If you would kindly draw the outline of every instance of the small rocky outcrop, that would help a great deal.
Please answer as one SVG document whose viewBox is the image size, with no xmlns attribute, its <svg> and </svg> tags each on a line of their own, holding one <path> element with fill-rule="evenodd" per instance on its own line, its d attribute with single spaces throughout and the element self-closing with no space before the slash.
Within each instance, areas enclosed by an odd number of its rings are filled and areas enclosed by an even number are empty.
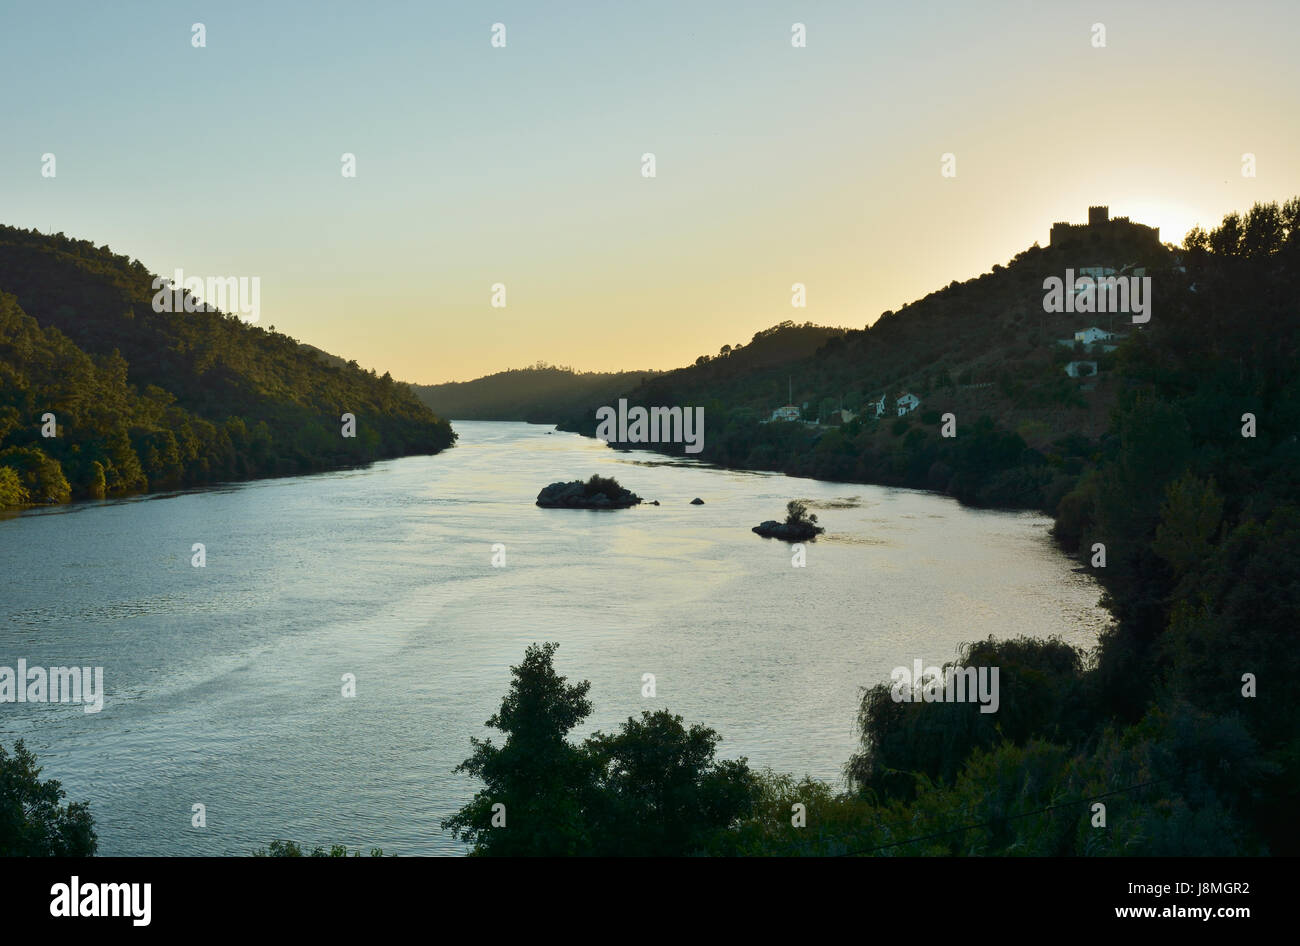
<svg viewBox="0 0 1300 946">
<path fill-rule="evenodd" d="M 753 527 L 751 531 L 762 536 L 790 541 L 804 541 L 824 532 L 824 528 L 807 523 L 794 525 L 774 520 L 766 520 L 758 526 Z"/>
<path fill-rule="evenodd" d="M 703 505 L 704 501 L 697 497 L 692 500 L 690 504 L 695 505 Z"/>
<path fill-rule="evenodd" d="M 767 520 L 750 530 L 758 535 L 793 542 L 811 540 L 826 530 L 817 524 L 817 515 L 808 515 L 806 506 L 797 500 L 793 500 L 787 504 L 788 515 L 785 521 Z"/>
<path fill-rule="evenodd" d="M 615 479 L 594 476 L 588 481 L 555 482 L 542 489 L 536 500 L 536 506 L 547 508 L 600 509 L 615 509 L 626 508 L 642 503 L 642 498 L 619 485 Z"/>
</svg>

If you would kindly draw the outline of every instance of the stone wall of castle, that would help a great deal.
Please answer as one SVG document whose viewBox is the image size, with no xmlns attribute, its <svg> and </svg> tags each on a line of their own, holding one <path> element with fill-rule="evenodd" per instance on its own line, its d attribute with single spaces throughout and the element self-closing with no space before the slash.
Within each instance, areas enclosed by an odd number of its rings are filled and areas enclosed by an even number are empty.
<svg viewBox="0 0 1300 946">
<path fill-rule="evenodd" d="M 1050 246 L 1058 246 L 1090 237 L 1094 235 L 1107 239 L 1116 239 L 1127 238 L 1159 243 L 1159 229 L 1132 222 L 1128 217 L 1109 218 L 1107 206 L 1090 207 L 1088 212 L 1089 220 L 1088 224 L 1073 224 L 1066 222 L 1053 223 L 1050 233 Z"/>
</svg>

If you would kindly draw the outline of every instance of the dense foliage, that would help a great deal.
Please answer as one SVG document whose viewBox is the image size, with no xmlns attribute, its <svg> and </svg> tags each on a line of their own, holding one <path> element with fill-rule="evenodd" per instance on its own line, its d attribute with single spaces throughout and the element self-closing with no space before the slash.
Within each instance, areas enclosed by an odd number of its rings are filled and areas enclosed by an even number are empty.
<svg viewBox="0 0 1300 946">
<path fill-rule="evenodd" d="M 845 765 L 846 789 L 715 759 L 719 734 L 662 710 L 575 744 L 567 737 L 592 712 L 588 682 L 570 684 L 554 670 L 555 644 L 529 646 L 498 712 L 487 721 L 505 740 L 471 739 L 472 753 L 459 768 L 484 786 L 445 826 L 480 854 L 1050 855 L 1239 855 L 1300 853 L 1300 710 L 1295 683 L 1300 673 L 1300 381 L 1300 199 L 1228 216 L 1214 231 L 1188 234 L 1179 264 L 1164 271 L 1153 321 L 1122 348 L 1113 368 L 1110 427 L 1098 436 L 1086 463 L 1050 465 L 1065 482 L 1056 507 L 1055 535 L 1097 577 L 1115 621 L 1089 654 L 1055 640 L 986 640 L 964 645 L 954 663 L 1000 669 L 999 711 L 986 715 L 975 702 L 897 702 L 884 682 L 865 689 L 860 708 L 861 749 Z M 991 420 L 954 438 L 955 476 L 1015 468 L 1015 444 Z M 30 760 L 6 767 L 0 805 L 36 784 Z M 15 819 L 13 804 L 0 810 L 0 842 Z M 58 821 L 57 783 L 40 822 Z M 1082 460 L 1086 449 L 1076 441 L 1066 455 Z M 37 464 L 40 458 L 15 454 L 15 464 Z"/>
<path fill-rule="evenodd" d="M 484 420 L 550 422 L 593 403 L 611 403 L 619 394 L 657 372 L 651 371 L 596 372 L 576 372 L 572 368 L 550 365 L 540 362 L 533 366 L 499 372 L 467 382 L 451 382 L 433 385 L 411 384 L 411 388 L 421 401 L 441 416 L 458 420 Z"/>
<path fill-rule="evenodd" d="M 0 227 L 0 505 L 47 502 L 208 483 L 221 480 L 312 471 L 415 453 L 434 453 L 451 445 L 456 438 L 449 425 L 420 404 L 403 384 L 328 358 L 288 337 L 216 311 L 153 312 L 153 277 L 142 265 L 87 242 Z M 343 437 L 343 413 L 355 416 L 355 437 Z M 57 436 L 43 436 L 45 414 L 53 414 Z"/>
<path fill-rule="evenodd" d="M 1159 287 L 1177 278 L 1175 254 L 1159 246 L 1133 245 L 1121 239 L 1086 247 L 1033 247 L 977 278 L 950 285 L 857 331 L 834 330 L 820 337 L 789 321 L 757 334 L 749 345 L 730 348 L 687 367 L 650 378 L 622 394 L 632 406 L 702 406 L 705 410 L 704 446 L 697 458 L 729 467 L 779 470 L 793 475 L 937 490 L 976 505 L 1040 508 L 1050 512 L 1097 455 L 1120 384 L 1115 374 L 1118 352 L 1089 353 L 1058 343 L 1091 326 L 1132 334 L 1133 327 L 1125 314 L 1045 313 L 1043 280 L 1082 265 L 1144 266 Z M 556 420 L 562 429 L 595 435 L 597 401 Z M 1066 363 L 1084 357 L 1098 361 L 1099 374 L 1081 379 L 1067 376 Z M 803 421 L 769 421 L 773 411 L 791 397 Z M 920 398 L 920 408 L 899 417 L 898 399 L 908 392 Z M 639 448 L 681 454 L 679 444 L 637 444 Z M 956 436 L 943 437 L 944 416 L 954 418 Z M 885 411 L 878 420 L 875 407 L 883 398 Z"/>
<path fill-rule="evenodd" d="M 1117 403 L 1096 464 L 1060 502 L 1055 532 L 1101 582 L 1115 620 L 1092 655 L 1055 641 L 984 641 L 964 647 L 955 663 L 1001 668 L 1001 704 L 997 714 L 982 714 L 974 703 L 895 702 L 883 683 L 865 691 L 861 709 L 862 749 L 846 766 L 851 791 L 837 795 L 826 785 L 768 775 L 757 816 L 714 850 L 755 853 L 1236 855 L 1300 853 L 1300 826 L 1293 809 L 1300 792 L 1300 713 L 1294 683 L 1300 670 L 1300 456 L 1300 381 L 1295 372 L 1300 343 L 1300 199 L 1228 216 L 1211 234 L 1193 230 L 1184 245 L 1185 272 L 1161 285 L 1158 315 L 1120 354 Z M 810 830 L 789 828 L 789 805 L 808 803 Z M 1106 805 L 1104 826 L 1098 823 L 1097 802 Z"/>
<path fill-rule="evenodd" d="M 807 778 L 745 770 L 725 821 L 712 821 L 672 847 L 678 853 L 833 855 L 1235 855 L 1300 853 L 1300 822 L 1293 814 L 1300 788 L 1300 714 L 1294 681 L 1300 677 L 1300 377 L 1295 373 L 1300 343 L 1300 203 L 1300 199 L 1228 216 L 1212 233 L 1190 232 L 1178 268 L 1163 271 L 1155 317 L 1122 348 L 1114 366 L 1112 419 L 1087 462 L 1056 468 L 1068 480 L 1057 504 L 1056 536 L 1097 576 L 1115 621 L 1092 654 L 1054 640 L 987 640 L 966 645 L 953 663 L 1000 669 L 1000 706 L 988 715 L 974 702 L 895 702 L 886 683 L 865 689 L 859 719 L 863 748 L 846 764 L 847 791 Z M 618 849 L 622 837 L 636 837 L 636 817 L 617 825 L 600 821 L 579 790 L 565 824 L 581 842 L 568 850 Z M 997 448 L 999 433 L 991 422 L 955 439 L 984 454 L 982 467 L 956 466 L 966 472 L 1014 465 L 1016 442 Z M 578 764 L 575 786 L 600 783 Z M 681 739 L 657 736 L 668 747 Z"/>
<path fill-rule="evenodd" d="M 12 755 L 0 745 L 0 857 L 89 856 L 94 854 L 98 844 L 93 818 L 86 803 L 63 803 L 66 793 L 57 780 L 40 781 L 41 768 L 22 740 L 17 740 Z"/>
<path fill-rule="evenodd" d="M 361 857 L 362 853 L 358 850 L 351 851 L 344 845 L 333 844 L 328 848 L 318 845 L 308 851 L 293 841 L 279 839 L 271 842 L 269 846 L 254 851 L 252 856 L 259 857 L 296 858 L 300 857 L 323 858 Z M 373 848 L 368 855 L 372 857 L 383 857 L 383 849 Z"/>
<path fill-rule="evenodd" d="M 591 713 L 588 681 L 571 685 L 553 669 L 554 643 L 529 646 L 522 663 L 514 668 L 510 689 L 498 712 L 485 723 L 505 735 L 503 744 L 472 738 L 473 753 L 458 769 L 484 782 L 484 788 L 443 826 L 471 844 L 473 853 L 483 855 L 681 855 L 702 851 L 712 836 L 750 813 L 757 783 L 744 760 L 714 761 L 719 736 L 712 730 L 698 725 L 686 726 L 681 718 L 663 710 L 628 719 L 615 734 L 595 733 L 581 744 L 570 743 L 566 735 Z"/>
</svg>

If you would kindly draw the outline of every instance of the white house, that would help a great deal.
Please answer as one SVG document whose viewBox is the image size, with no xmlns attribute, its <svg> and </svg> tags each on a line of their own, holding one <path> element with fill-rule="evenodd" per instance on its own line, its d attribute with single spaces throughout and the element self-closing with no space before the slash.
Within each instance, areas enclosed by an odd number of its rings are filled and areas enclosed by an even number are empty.
<svg viewBox="0 0 1300 946">
<path fill-rule="evenodd" d="M 1065 366 L 1066 373 L 1071 377 L 1088 377 L 1096 375 L 1097 371 L 1097 363 L 1094 361 L 1072 361 Z"/>
<path fill-rule="evenodd" d="M 1081 343 L 1085 346 L 1090 346 L 1096 342 L 1109 340 L 1114 337 L 1114 333 L 1109 332 L 1095 326 L 1075 333 L 1074 338 L 1075 342 Z"/>
<path fill-rule="evenodd" d="M 886 394 L 882 394 L 879 400 L 875 402 L 872 402 L 867 406 L 874 407 L 875 416 L 878 418 L 882 416 L 885 410 Z"/>
<path fill-rule="evenodd" d="M 897 398 L 897 413 L 900 417 L 919 407 L 920 399 L 911 393 L 906 393 Z"/>
<path fill-rule="evenodd" d="M 842 408 L 831 413 L 828 418 L 828 425 L 833 426 L 837 426 L 849 423 L 858 416 L 855 412 Z"/>
<path fill-rule="evenodd" d="M 774 410 L 770 419 L 772 421 L 799 421 L 801 418 L 801 411 L 797 406 L 791 405 L 787 405 Z"/>
</svg>

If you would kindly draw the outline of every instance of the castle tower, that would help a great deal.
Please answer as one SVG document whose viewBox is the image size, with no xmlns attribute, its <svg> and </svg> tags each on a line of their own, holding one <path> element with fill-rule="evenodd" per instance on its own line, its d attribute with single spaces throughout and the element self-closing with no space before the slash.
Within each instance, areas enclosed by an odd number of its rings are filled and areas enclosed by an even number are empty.
<svg viewBox="0 0 1300 946">
<path fill-rule="evenodd" d="M 1090 206 L 1088 212 L 1088 225 L 1093 227 L 1106 225 L 1108 221 L 1108 206 Z"/>
</svg>

